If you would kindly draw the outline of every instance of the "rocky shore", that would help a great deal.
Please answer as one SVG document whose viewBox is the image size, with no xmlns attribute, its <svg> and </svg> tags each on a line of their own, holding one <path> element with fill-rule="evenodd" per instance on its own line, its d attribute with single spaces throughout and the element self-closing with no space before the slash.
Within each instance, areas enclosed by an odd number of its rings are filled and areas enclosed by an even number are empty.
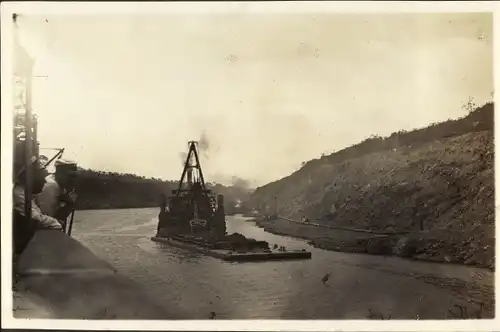
<svg viewBox="0 0 500 332">
<path fill-rule="evenodd" d="M 406 234 L 384 235 L 371 234 L 331 229 L 295 223 L 282 219 L 271 221 L 267 220 L 255 219 L 256 225 L 271 233 L 305 239 L 309 244 L 322 249 L 343 252 L 364 253 L 378 255 L 391 255 L 406 258 L 425 261 L 471 265 L 494 270 L 495 266 L 494 260 L 494 237 L 478 237 L 458 232 L 452 234 L 449 230 L 443 231 L 434 230 L 425 232 L 412 231 Z"/>
</svg>

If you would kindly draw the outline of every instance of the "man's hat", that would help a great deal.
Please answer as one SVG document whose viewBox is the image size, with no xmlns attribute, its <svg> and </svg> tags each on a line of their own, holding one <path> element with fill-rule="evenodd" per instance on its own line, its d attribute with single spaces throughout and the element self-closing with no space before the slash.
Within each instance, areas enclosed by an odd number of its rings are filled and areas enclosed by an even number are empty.
<svg viewBox="0 0 500 332">
<path fill-rule="evenodd" d="M 77 164 L 74 162 L 68 160 L 58 159 L 54 164 L 56 171 L 77 171 Z"/>
</svg>

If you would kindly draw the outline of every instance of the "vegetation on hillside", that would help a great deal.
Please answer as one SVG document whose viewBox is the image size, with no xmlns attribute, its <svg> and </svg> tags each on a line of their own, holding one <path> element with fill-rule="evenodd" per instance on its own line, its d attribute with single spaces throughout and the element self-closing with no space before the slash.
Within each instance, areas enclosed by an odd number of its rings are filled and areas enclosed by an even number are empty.
<svg viewBox="0 0 500 332">
<path fill-rule="evenodd" d="M 147 178 L 132 174 L 98 171 L 86 169 L 80 169 L 78 174 L 76 187 L 79 194 L 77 208 L 82 209 L 125 208 L 133 208 L 154 207 L 159 206 L 159 198 L 161 194 L 171 195 L 173 190 L 177 189 L 178 181 L 165 181 L 155 178 Z M 207 183 L 207 187 L 213 190 L 215 194 L 221 194 L 225 196 L 225 206 L 227 210 L 230 210 L 237 200 L 247 199 L 250 191 L 247 189 L 235 186 L 226 186 L 219 184 Z"/>
<path fill-rule="evenodd" d="M 494 258 L 494 215 L 493 148 L 493 104 L 489 103 L 472 111 L 461 119 L 451 120 L 413 131 L 395 133 L 388 137 L 373 137 L 343 150 L 306 163 L 300 170 L 285 178 L 256 189 L 250 200 L 250 205 L 262 211 L 273 209 L 273 200 L 275 196 L 279 203 L 279 214 L 299 219 L 304 215 L 326 224 L 386 231 L 406 231 L 412 233 L 403 238 L 356 240 L 354 244 L 348 238 L 346 246 L 339 245 L 338 240 L 314 239 L 322 247 L 339 250 L 349 246 L 365 252 L 368 246 L 385 245 L 386 249 L 376 249 L 377 253 L 394 253 L 417 258 L 467 263 L 493 267 Z M 277 232 L 288 233 L 296 231 L 275 225 L 263 225 Z"/>
<path fill-rule="evenodd" d="M 258 196 L 262 191 L 278 190 L 279 186 L 284 184 L 282 181 L 287 179 L 291 180 L 295 176 L 308 172 L 321 165 L 345 160 L 362 156 L 371 153 L 396 149 L 404 147 L 415 147 L 424 143 L 473 132 L 488 131 L 492 131 L 494 126 L 493 121 L 493 113 L 494 107 L 493 103 L 488 103 L 478 108 L 470 109 L 475 106 L 471 100 L 463 108 L 470 113 L 466 116 L 455 120 L 451 119 L 447 121 L 439 123 L 433 123 L 427 127 L 410 131 L 401 130 L 393 133 L 389 136 L 383 137 L 377 135 L 373 135 L 361 142 L 329 155 L 322 155 L 320 159 L 316 159 L 303 163 L 302 167 L 291 175 L 282 179 L 272 182 L 256 189 L 253 196 Z"/>
<path fill-rule="evenodd" d="M 131 174 L 122 174 L 114 172 L 106 172 L 84 169 L 79 169 L 76 186 L 78 194 L 78 198 L 77 209 L 84 209 L 121 208 L 129 208 L 150 207 L 159 206 L 159 198 L 160 194 L 169 194 L 175 187 L 174 181 L 162 181 L 158 179 L 141 177 Z"/>
</svg>

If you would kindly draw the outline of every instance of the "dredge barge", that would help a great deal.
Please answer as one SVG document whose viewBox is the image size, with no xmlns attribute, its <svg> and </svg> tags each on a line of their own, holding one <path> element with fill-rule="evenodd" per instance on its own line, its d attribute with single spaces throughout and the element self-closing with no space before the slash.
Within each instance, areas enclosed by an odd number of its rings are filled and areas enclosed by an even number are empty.
<svg viewBox="0 0 500 332">
<path fill-rule="evenodd" d="M 278 250 L 272 250 L 266 241 L 258 241 L 236 233 L 228 235 L 226 229 L 226 224 L 224 206 L 224 199 L 222 195 L 215 197 L 211 190 L 207 189 L 202 172 L 197 149 L 197 142 L 190 140 L 188 154 L 184 166 L 178 189 L 173 191 L 170 197 L 162 196 L 157 232 L 150 240 L 197 252 L 224 260 L 235 262 L 301 259 L 311 259 L 311 253 L 305 250 L 299 250 L 289 251 L 282 247 Z"/>
</svg>

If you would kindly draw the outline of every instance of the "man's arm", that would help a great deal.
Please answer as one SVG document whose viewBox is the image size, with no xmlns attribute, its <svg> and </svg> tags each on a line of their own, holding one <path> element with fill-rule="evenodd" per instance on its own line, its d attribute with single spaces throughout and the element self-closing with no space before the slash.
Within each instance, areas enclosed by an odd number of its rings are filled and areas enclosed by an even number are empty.
<svg viewBox="0 0 500 332">
<path fill-rule="evenodd" d="M 42 213 L 49 216 L 55 217 L 57 210 L 59 206 L 59 201 L 60 189 L 56 182 L 48 181 L 50 182 L 46 182 L 41 192 L 37 195 L 35 199 Z"/>
<path fill-rule="evenodd" d="M 58 220 L 47 215 L 43 214 L 39 207 L 38 207 L 34 201 L 32 201 L 31 218 L 36 221 L 38 225 L 42 228 L 51 229 L 62 229 L 62 227 Z M 20 213 L 23 217 L 25 216 L 24 205 L 25 204 L 24 197 L 24 189 L 20 187 L 14 188 L 14 210 Z"/>
</svg>

